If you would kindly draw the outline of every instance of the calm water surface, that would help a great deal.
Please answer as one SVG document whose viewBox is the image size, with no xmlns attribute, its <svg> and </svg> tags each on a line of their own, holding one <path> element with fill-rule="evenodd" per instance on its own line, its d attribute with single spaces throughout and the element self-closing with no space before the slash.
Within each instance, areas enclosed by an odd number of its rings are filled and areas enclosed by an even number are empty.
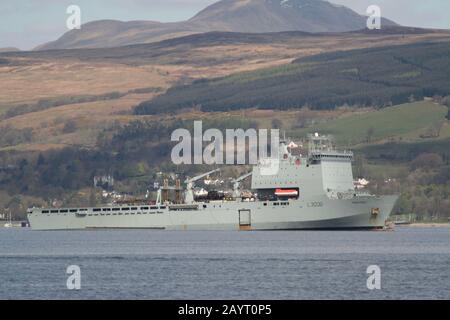
<svg viewBox="0 0 450 320">
<path fill-rule="evenodd" d="M 414 228 L 402 227 L 393 232 L 333 231 L 251 232 L 181 232 L 140 230 L 136 231 L 95 231 L 41 232 L 24 229 L 0 229 L 0 299 L 358 299 L 450 299 L 450 228 Z M 382 273 L 382 290 L 369 291 L 366 285 L 367 277 L 366 270 L 369 265 L 379 265 Z M 78 265 L 81 269 L 81 291 L 68 291 L 66 268 L 70 265 Z"/>
</svg>

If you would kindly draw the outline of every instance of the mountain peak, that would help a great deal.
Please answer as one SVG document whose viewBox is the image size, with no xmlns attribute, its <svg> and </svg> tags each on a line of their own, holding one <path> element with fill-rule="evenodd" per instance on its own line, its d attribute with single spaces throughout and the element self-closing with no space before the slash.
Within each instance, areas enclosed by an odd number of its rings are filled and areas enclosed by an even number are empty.
<svg viewBox="0 0 450 320">
<path fill-rule="evenodd" d="M 366 27 L 366 18 L 358 14 L 352 10 L 344 6 L 333 4 L 327 1 L 317 0 L 222 0 L 208 7 L 200 12 L 188 21 L 198 25 L 202 24 L 213 30 L 257 33 L 262 32 L 301 31 L 317 33 L 318 32 L 341 32 L 359 30 Z"/>
<path fill-rule="evenodd" d="M 39 47 L 40 50 L 49 49 L 80 48 L 111 47 L 142 43 L 154 42 L 191 34 L 215 31 L 254 33 L 264 33 L 290 31 L 299 31 L 316 33 L 321 32 L 342 32 L 359 30 L 366 28 L 366 18 L 344 6 L 337 5 L 321 0 L 221 0 L 209 6 L 187 21 L 175 23 L 162 23 L 147 21 L 138 21 L 124 22 L 108 20 L 92 22 L 82 26 L 81 30 L 72 30 L 56 41 Z M 384 25 L 396 25 L 389 21 L 383 20 Z"/>
</svg>

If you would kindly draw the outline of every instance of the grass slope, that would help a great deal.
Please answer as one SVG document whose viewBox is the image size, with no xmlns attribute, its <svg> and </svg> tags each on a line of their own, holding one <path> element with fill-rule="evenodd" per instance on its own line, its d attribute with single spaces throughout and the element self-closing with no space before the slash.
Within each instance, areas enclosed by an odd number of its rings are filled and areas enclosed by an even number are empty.
<svg viewBox="0 0 450 320">
<path fill-rule="evenodd" d="M 303 135 L 312 130 L 320 132 L 334 135 L 339 144 L 353 145 L 367 142 L 369 129 L 372 128 L 372 133 L 369 140 L 373 141 L 392 140 L 416 141 L 420 139 L 420 136 L 427 136 L 430 130 L 432 131 L 442 125 L 447 112 L 447 108 L 429 101 L 420 101 L 386 108 L 376 111 L 355 114 L 339 118 L 304 129 L 296 131 L 296 135 Z"/>
</svg>

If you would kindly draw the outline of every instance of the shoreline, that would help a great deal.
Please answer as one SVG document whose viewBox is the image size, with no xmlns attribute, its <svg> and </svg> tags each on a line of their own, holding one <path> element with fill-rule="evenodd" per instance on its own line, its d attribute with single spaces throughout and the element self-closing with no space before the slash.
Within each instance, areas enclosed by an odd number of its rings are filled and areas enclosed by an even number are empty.
<svg viewBox="0 0 450 320">
<path fill-rule="evenodd" d="M 428 227 L 426 228 L 441 227 L 450 228 L 450 223 L 445 222 L 437 223 L 427 222 L 429 223 L 418 223 L 416 222 L 414 223 L 402 225 L 398 225 L 397 228 L 398 226 L 411 227 Z"/>
<path fill-rule="evenodd" d="M 1 221 L 0 224 L 0 228 L 4 229 L 13 228 L 23 228 L 22 225 L 22 221 L 12 221 L 12 227 L 5 227 L 5 226 L 8 222 Z"/>
</svg>

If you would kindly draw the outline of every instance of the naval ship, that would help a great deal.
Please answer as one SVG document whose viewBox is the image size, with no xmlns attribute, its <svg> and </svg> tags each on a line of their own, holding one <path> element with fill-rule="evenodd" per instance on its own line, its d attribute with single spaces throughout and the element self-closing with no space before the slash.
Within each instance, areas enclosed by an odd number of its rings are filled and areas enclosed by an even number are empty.
<svg viewBox="0 0 450 320">
<path fill-rule="evenodd" d="M 329 136 L 315 134 L 309 136 L 308 148 L 305 155 L 294 155 L 286 140 L 280 141 L 279 158 L 260 159 L 249 173 L 233 181 L 234 196 L 213 201 L 196 199 L 194 193 L 194 182 L 221 169 L 217 169 L 186 181 L 186 189 L 182 190 L 179 184 L 171 189 L 178 193 L 184 192 L 183 200 L 171 202 L 167 200 L 168 186 L 160 188 L 154 205 L 119 205 L 89 208 L 33 208 L 28 210 L 28 219 L 33 230 L 122 229 L 202 230 L 303 230 L 314 229 L 319 230 L 334 229 L 380 229 L 385 227 L 386 221 L 398 199 L 398 195 L 379 196 L 355 189 L 352 168 L 353 153 L 349 151 L 339 151 L 334 148 Z M 251 200 L 243 198 L 240 185 L 243 180 L 251 177 L 251 187 L 255 196 Z"/>
</svg>

